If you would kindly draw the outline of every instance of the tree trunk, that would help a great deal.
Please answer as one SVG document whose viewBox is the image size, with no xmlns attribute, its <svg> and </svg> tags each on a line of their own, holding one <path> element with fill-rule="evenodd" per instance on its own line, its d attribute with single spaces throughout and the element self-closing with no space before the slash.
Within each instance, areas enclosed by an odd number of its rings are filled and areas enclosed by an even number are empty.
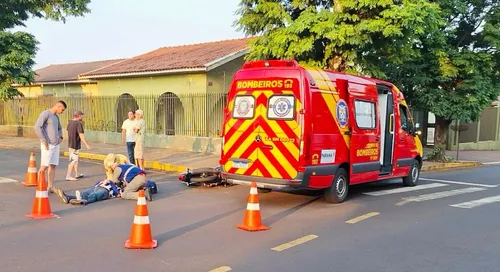
<svg viewBox="0 0 500 272">
<path fill-rule="evenodd" d="M 435 151 L 435 155 L 434 160 L 437 161 L 445 161 L 446 158 L 445 153 L 446 149 L 447 133 L 449 126 L 452 122 L 436 115 L 435 132 L 435 145 L 434 147 Z"/>
</svg>

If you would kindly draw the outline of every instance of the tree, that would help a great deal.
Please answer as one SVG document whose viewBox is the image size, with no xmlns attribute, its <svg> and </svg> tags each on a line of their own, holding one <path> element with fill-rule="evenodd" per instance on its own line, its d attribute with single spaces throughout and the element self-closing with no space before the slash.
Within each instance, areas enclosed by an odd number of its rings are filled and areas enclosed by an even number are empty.
<svg viewBox="0 0 500 272">
<path fill-rule="evenodd" d="M 484 1 L 468 0 L 438 0 L 442 16 L 447 24 L 441 26 L 439 31 L 431 33 L 425 37 L 420 38 L 423 42 L 419 46 L 419 55 L 403 64 L 385 63 L 384 70 L 388 77 L 401 86 L 413 106 L 424 110 L 433 112 L 436 116 L 435 149 L 435 160 L 444 161 L 446 137 L 449 126 L 454 119 L 463 122 L 477 121 L 480 117 L 483 110 L 490 105 L 492 101 L 498 98 L 500 90 L 500 7 L 497 0 Z"/>
<path fill-rule="evenodd" d="M 6 1 L 0 1 L 0 99 L 5 100 L 11 99 L 17 96 L 23 95 L 15 89 L 11 87 L 13 83 L 22 84 L 26 84 L 32 82 L 34 78 L 34 73 L 31 69 L 35 63 L 33 59 L 36 53 L 38 43 L 33 35 L 23 32 L 17 32 L 13 33 L 7 30 L 17 26 L 24 26 L 24 22 L 31 16 L 41 18 L 45 18 L 64 22 L 68 16 L 82 16 L 90 11 L 87 7 L 91 0 L 8 0 Z"/>
<path fill-rule="evenodd" d="M 381 57 L 395 63 L 402 63 L 408 58 L 416 54 L 413 43 L 422 35 L 436 29 L 440 25 L 437 5 L 424 0 L 367 0 L 361 1 L 339 0 L 241 0 L 238 13 L 241 17 L 234 23 L 248 35 L 260 35 L 251 43 L 251 50 L 247 58 L 252 59 L 270 58 L 281 59 L 293 58 L 303 64 L 340 71 L 383 77 L 384 73 L 379 64 Z"/>
</svg>

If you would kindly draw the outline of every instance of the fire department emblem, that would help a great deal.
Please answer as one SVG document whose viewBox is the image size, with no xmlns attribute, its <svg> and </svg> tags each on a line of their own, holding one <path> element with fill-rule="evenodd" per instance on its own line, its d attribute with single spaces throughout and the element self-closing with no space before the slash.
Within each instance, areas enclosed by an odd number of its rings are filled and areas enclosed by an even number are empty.
<svg viewBox="0 0 500 272">
<path fill-rule="evenodd" d="M 336 111 L 337 118 L 339 125 L 344 129 L 348 122 L 348 110 L 346 102 L 342 99 L 340 99 L 337 104 Z"/>
<path fill-rule="evenodd" d="M 282 98 L 278 98 L 275 103 L 273 109 L 274 114 L 278 117 L 283 118 L 289 115 L 290 111 L 292 110 L 292 106 L 290 100 L 284 97 L 280 97 Z"/>
<path fill-rule="evenodd" d="M 247 116 L 249 112 L 251 107 L 250 102 L 247 98 L 241 98 L 238 103 L 236 108 L 237 112 L 240 116 Z"/>
</svg>

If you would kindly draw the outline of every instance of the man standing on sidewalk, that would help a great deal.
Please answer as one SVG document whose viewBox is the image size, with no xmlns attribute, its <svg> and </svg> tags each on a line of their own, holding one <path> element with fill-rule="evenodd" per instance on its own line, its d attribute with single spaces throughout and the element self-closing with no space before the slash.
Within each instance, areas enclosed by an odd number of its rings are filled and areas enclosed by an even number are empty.
<svg viewBox="0 0 500 272">
<path fill-rule="evenodd" d="M 69 163 L 66 178 L 66 180 L 70 181 L 74 181 L 84 176 L 80 173 L 78 173 L 79 154 L 81 147 L 81 143 L 83 142 L 88 150 L 91 149 L 88 143 L 85 138 L 84 134 L 84 130 L 82 122 L 83 112 L 76 109 L 73 114 L 73 119 L 69 121 L 67 126 L 68 136 L 69 158 Z M 71 173 L 74 168 L 75 173 L 75 177 L 71 177 Z"/>
<path fill-rule="evenodd" d="M 143 118 L 143 111 L 139 109 L 135 112 L 136 118 L 134 130 L 135 134 L 136 132 L 135 145 L 135 149 L 134 151 L 137 162 L 137 166 L 142 170 L 144 170 L 144 145 L 146 129 L 146 124 Z"/>
<path fill-rule="evenodd" d="M 59 164 L 60 148 L 60 144 L 63 140 L 62 129 L 58 115 L 63 113 L 66 110 L 67 106 L 64 101 L 60 100 L 50 109 L 43 111 L 39 116 L 35 124 L 35 132 L 41 142 L 41 165 L 39 171 L 39 175 L 44 174 L 46 169 L 48 168 L 48 191 L 54 194 L 54 188 L 53 186 L 55 174 L 55 167 Z"/>
<path fill-rule="evenodd" d="M 128 111 L 128 119 L 125 120 L 122 125 L 122 142 L 126 144 L 128 153 L 129 159 L 132 164 L 135 164 L 135 156 L 134 151 L 136 143 L 135 142 L 135 136 L 134 127 L 136 122 L 135 119 L 134 112 L 130 111 L 129 113 Z"/>
</svg>

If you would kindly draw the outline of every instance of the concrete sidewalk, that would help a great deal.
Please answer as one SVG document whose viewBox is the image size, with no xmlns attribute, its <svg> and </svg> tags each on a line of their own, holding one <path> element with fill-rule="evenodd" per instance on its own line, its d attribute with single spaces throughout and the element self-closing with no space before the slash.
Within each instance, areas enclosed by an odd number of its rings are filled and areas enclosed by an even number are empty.
<svg viewBox="0 0 500 272">
<path fill-rule="evenodd" d="M 170 148 L 145 148 L 145 165 L 147 169 L 151 169 L 170 172 L 183 172 L 186 168 L 213 167 L 218 166 L 219 155 L 183 151 Z M 484 163 L 500 162 L 500 151 L 460 151 L 459 158 L 461 162 L 447 163 L 424 162 L 423 172 L 429 171 L 442 170 L 453 168 L 458 168 L 478 166 Z M 117 153 L 127 155 L 127 151 L 125 146 L 115 145 L 106 143 L 90 142 L 91 151 L 87 151 L 83 147 L 79 157 L 87 159 L 102 161 L 108 153 Z M 19 149 L 40 152 L 40 144 L 39 139 L 0 135 L 0 148 Z M 65 141 L 62 145 L 61 153 L 67 157 L 67 142 Z M 448 151 L 447 155 L 451 157 L 455 157 L 457 151 Z M 424 152 L 430 152 L 430 149 L 425 149 Z"/>
<path fill-rule="evenodd" d="M 213 167 L 217 166 L 220 156 L 216 155 L 193 152 L 189 152 L 167 148 L 169 149 L 155 148 L 145 148 L 144 152 L 145 158 L 146 168 L 163 171 L 174 172 L 183 172 L 186 168 Z M 128 156 L 126 146 L 115 145 L 111 144 L 94 142 L 88 142 L 92 149 L 88 151 L 83 146 L 80 155 L 81 158 L 102 161 L 108 153 L 118 153 Z M 29 150 L 37 153 L 40 152 L 40 143 L 38 139 L 32 138 L 28 138 L 0 135 L 0 148 Z M 67 157 L 67 140 L 62 143 L 61 153 Z"/>
</svg>

